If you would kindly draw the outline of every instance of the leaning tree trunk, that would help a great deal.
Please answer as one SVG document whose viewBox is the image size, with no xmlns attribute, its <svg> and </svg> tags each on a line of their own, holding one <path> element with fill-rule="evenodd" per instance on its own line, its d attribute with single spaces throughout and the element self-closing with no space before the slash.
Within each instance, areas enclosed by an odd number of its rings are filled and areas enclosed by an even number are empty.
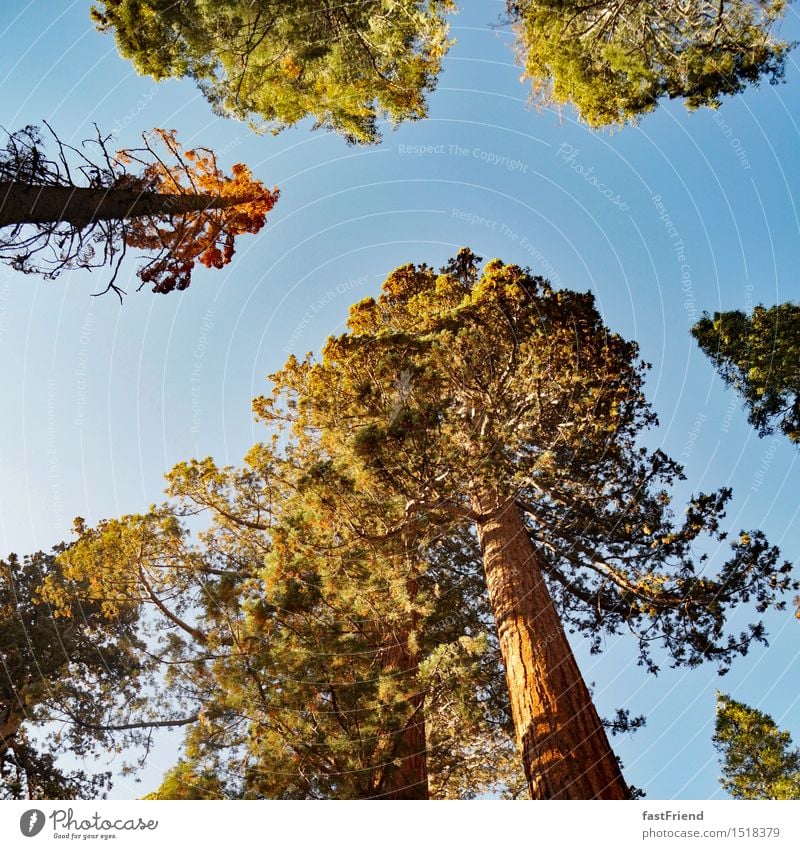
<svg viewBox="0 0 800 849">
<path fill-rule="evenodd" d="M 94 222 L 106 220 L 121 220 L 149 216 L 157 217 L 228 208 L 254 200 L 254 195 L 237 195 L 221 196 L 210 194 L 162 194 L 152 191 L 141 191 L 128 189 L 71 187 L 67 186 L 32 186 L 24 183 L 0 182 L 0 227 L 28 224 L 66 223 L 80 229 Z"/>
<path fill-rule="evenodd" d="M 477 528 L 482 551 L 488 590 L 506 673 L 513 719 L 531 799 L 630 799 L 630 793 L 573 654 L 542 574 L 541 554 L 535 549 L 513 500 L 501 506 L 491 493 L 481 493 L 472 498 L 475 511 L 487 518 L 478 521 Z"/>
</svg>

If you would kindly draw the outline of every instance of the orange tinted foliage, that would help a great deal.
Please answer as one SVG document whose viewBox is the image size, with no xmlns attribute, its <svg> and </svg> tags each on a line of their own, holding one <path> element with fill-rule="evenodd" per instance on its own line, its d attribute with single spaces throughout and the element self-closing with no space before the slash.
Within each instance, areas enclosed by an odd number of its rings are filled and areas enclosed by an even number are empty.
<svg viewBox="0 0 800 849">
<path fill-rule="evenodd" d="M 266 222 L 266 216 L 278 199 L 278 189 L 268 190 L 259 180 L 254 180 L 248 167 L 240 163 L 232 166 L 232 177 L 227 177 L 218 169 L 214 153 L 204 148 L 182 151 L 174 132 L 156 129 L 147 141 L 147 150 L 155 161 L 144 161 L 133 151 L 120 151 L 119 162 L 137 161 L 146 165 L 143 175 L 149 190 L 165 196 L 164 212 L 131 220 L 125 240 L 127 246 L 155 251 L 158 255 L 138 272 L 142 283 L 153 284 L 153 291 L 162 293 L 188 288 L 196 261 L 207 267 L 221 268 L 232 260 L 235 236 L 245 233 L 258 233 Z M 169 153 L 169 162 L 163 160 L 150 143 L 150 139 L 160 141 Z"/>
</svg>

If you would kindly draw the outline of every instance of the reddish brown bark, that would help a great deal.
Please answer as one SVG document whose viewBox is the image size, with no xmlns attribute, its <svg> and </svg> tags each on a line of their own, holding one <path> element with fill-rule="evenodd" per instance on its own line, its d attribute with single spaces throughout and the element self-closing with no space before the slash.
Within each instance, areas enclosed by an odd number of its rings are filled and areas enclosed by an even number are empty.
<svg viewBox="0 0 800 849">
<path fill-rule="evenodd" d="M 424 715 L 424 693 L 413 697 L 410 702 L 413 713 L 402 732 L 394 741 L 391 752 L 392 761 L 383 768 L 372 798 L 403 800 L 425 800 L 429 798 L 428 785 L 425 720 Z"/>
<path fill-rule="evenodd" d="M 223 209 L 252 201 L 252 196 L 220 196 L 200 194 L 163 194 L 126 189 L 105 189 L 53 186 L 30 186 L 22 183 L 0 182 L 0 226 L 65 222 L 81 228 L 100 220 L 120 220 L 148 216 L 177 215 L 214 209 Z"/>
<path fill-rule="evenodd" d="M 0 754 L 4 753 L 10 746 L 15 736 L 19 731 L 22 725 L 24 718 L 21 714 L 14 714 L 12 711 L 0 724 Z"/>
<path fill-rule="evenodd" d="M 381 660 L 383 668 L 397 677 L 397 681 L 412 693 L 407 701 L 411 713 L 402 731 L 390 743 L 386 757 L 387 763 L 377 777 L 373 798 L 392 799 L 425 800 L 429 798 L 427 763 L 427 750 L 424 706 L 425 694 L 419 691 L 417 680 L 419 657 L 411 647 L 410 633 L 390 634 L 390 641 L 383 650 Z M 413 561 L 409 560 L 410 577 L 407 583 L 409 598 L 413 601 L 417 593 L 417 578 Z M 418 616 L 413 612 L 411 622 L 411 630 L 417 628 Z"/>
<path fill-rule="evenodd" d="M 485 517 L 477 523 L 490 601 L 493 611 L 505 667 L 515 730 L 532 799 L 629 799 L 631 795 L 588 691 L 543 578 L 540 553 L 535 548 L 512 500 L 501 506 L 491 494 L 482 493 L 472 498 L 475 511 Z"/>
</svg>

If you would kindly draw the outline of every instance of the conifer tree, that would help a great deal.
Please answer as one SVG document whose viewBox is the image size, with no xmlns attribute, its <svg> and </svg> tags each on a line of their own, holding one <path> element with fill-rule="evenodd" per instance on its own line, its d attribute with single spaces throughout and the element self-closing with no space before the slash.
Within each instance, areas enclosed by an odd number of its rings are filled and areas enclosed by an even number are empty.
<svg viewBox="0 0 800 849">
<path fill-rule="evenodd" d="M 680 523 L 672 517 L 667 486 L 683 476 L 680 466 L 662 452 L 637 447 L 637 435 L 657 422 L 643 395 L 644 371 L 635 346 L 605 328 L 589 294 L 553 290 L 547 281 L 494 259 L 479 275 L 476 258 L 466 249 L 439 274 L 427 266 L 402 266 L 388 277 L 380 297 L 353 306 L 345 335 L 328 340 L 319 362 L 291 360 L 273 379 L 273 395 L 255 401 L 256 412 L 267 421 L 289 422 L 300 439 L 316 441 L 329 459 L 324 469 L 326 488 L 335 487 L 337 510 L 353 536 L 371 542 L 447 533 L 465 521 L 480 542 L 489 600 L 504 664 L 516 736 L 532 798 L 626 798 L 630 795 L 565 635 L 565 626 L 588 635 L 592 650 L 600 651 L 602 634 L 631 630 L 638 638 L 641 665 L 657 670 L 651 647 L 658 640 L 673 665 L 694 666 L 711 659 L 724 670 L 755 641 L 764 641 L 764 626 L 757 621 L 738 634 L 727 629 L 727 612 L 738 603 L 754 602 L 757 611 L 784 604 L 780 594 L 793 586 L 790 569 L 760 531 L 740 532 L 731 544 L 731 556 L 710 573 L 707 553 L 693 554 L 704 538 L 715 546 L 728 536 L 722 521 L 731 490 L 693 496 Z"/>
<path fill-rule="evenodd" d="M 231 780 L 230 793 L 247 798 L 403 798 L 469 794 L 469 781 L 492 782 L 469 758 L 477 751 L 507 751 L 501 731 L 511 720 L 531 798 L 630 798 L 630 793 L 564 631 L 582 632 L 598 652 L 604 635 L 632 631 L 638 642 L 640 664 L 654 672 L 662 660 L 689 667 L 714 660 L 722 671 L 766 636 L 758 617 L 739 632 L 728 626 L 728 612 L 739 604 L 783 608 L 782 593 L 796 587 L 787 564 L 757 529 L 735 534 L 727 560 L 721 552 L 729 489 L 692 496 L 681 521 L 673 517 L 668 487 L 684 473 L 666 454 L 638 447 L 638 436 L 657 421 L 642 393 L 645 370 L 636 346 L 606 329 L 589 294 L 559 291 L 519 267 L 493 260 L 479 273 L 477 257 L 465 249 L 439 273 L 426 266 L 402 266 L 389 276 L 379 298 L 353 306 L 345 335 L 329 339 L 319 361 L 291 359 L 273 378 L 273 393 L 254 402 L 255 411 L 273 430 L 270 441 L 253 446 L 241 468 L 220 468 L 210 459 L 179 464 L 168 476 L 170 502 L 143 515 L 108 521 L 88 530 L 60 559 L 64 576 L 84 584 L 112 612 L 116 604 L 150 603 L 162 627 L 173 685 L 198 712 L 187 733 L 186 758 L 197 775 L 209 771 Z M 207 527 L 193 540 L 182 517 L 207 515 Z M 511 767 L 503 791 L 519 796 Z M 623 710 L 611 728 L 631 724 Z"/>
<path fill-rule="evenodd" d="M 204 801 L 225 799 L 231 797 L 226 784 L 218 775 L 207 770 L 196 770 L 190 762 L 182 760 L 167 772 L 158 790 L 143 796 L 147 800 L 200 800 Z"/>
<path fill-rule="evenodd" d="M 759 304 L 748 317 L 743 311 L 714 312 L 713 317 L 706 313 L 692 328 L 692 333 L 702 350 L 710 359 L 727 386 L 733 387 L 744 400 L 749 420 L 761 437 L 773 433 L 776 426 L 794 443 L 800 443 L 800 305 L 785 303 L 767 308 Z"/>
<path fill-rule="evenodd" d="M 101 0 L 93 7 L 92 16 L 99 29 L 113 32 L 121 55 L 132 60 L 137 70 L 158 80 L 173 77 L 192 77 L 218 113 L 239 118 L 252 118 L 276 132 L 310 116 L 321 126 L 340 132 L 351 142 L 370 143 L 378 140 L 377 120 L 386 117 L 395 123 L 422 118 L 426 113 L 425 97 L 435 85 L 442 58 L 449 46 L 445 13 L 454 9 L 453 0 L 357 0 L 344 3 L 255 0 Z"/>
<path fill-rule="evenodd" d="M 309 463 L 308 444 L 283 453 L 259 444 L 248 455 L 243 468 L 219 468 L 210 460 L 181 463 L 168 475 L 170 502 L 143 515 L 105 521 L 84 531 L 60 562 L 65 576 L 85 585 L 113 611 L 118 603 L 149 603 L 161 630 L 161 656 L 168 658 L 170 687 L 198 717 L 188 728 L 186 742 L 187 769 L 196 775 L 214 774 L 225 780 L 226 794 L 239 798 L 402 798 L 464 797 L 487 791 L 520 793 L 504 689 L 498 687 L 500 667 L 496 644 L 490 633 L 473 538 L 432 540 L 411 550 L 398 538 L 373 546 L 347 532 L 325 482 L 324 465 Z M 207 526 L 193 543 L 179 517 L 207 515 Z M 67 599 L 51 592 L 47 596 L 56 607 Z"/>
<path fill-rule="evenodd" d="M 38 552 L 19 560 L 14 554 L 0 562 L 0 792 L 0 798 L 24 799 L 97 798 L 111 785 L 109 772 L 92 773 L 84 769 L 64 770 L 58 758 L 66 752 L 81 760 L 145 743 L 151 728 L 182 724 L 182 718 L 170 714 L 169 707 L 152 692 L 158 678 L 158 664 L 146 653 L 147 640 L 135 605 L 120 605 L 113 616 L 106 615 L 101 601 L 88 599 L 87 584 L 70 580 L 68 589 L 57 557 L 69 548 L 61 545 L 51 553 Z M 61 601 L 55 607 L 45 598 L 46 588 Z"/>
<path fill-rule="evenodd" d="M 278 197 L 278 190 L 268 191 L 243 164 L 233 165 L 231 178 L 219 171 L 214 152 L 204 148 L 183 151 L 173 131 L 155 130 L 143 136 L 145 147 L 110 153 L 100 133 L 94 142 L 99 154 L 93 161 L 82 151 L 63 144 L 53 132 L 59 153 L 56 159 L 47 159 L 38 128 L 29 126 L 9 136 L 5 152 L 0 154 L 0 258 L 18 271 L 54 278 L 66 269 L 111 266 L 113 272 L 105 290 L 125 294 L 116 281 L 122 260 L 129 248 L 145 250 L 150 256 L 138 272 L 142 285 L 151 284 L 154 292 L 164 293 L 188 288 L 195 263 L 222 269 L 233 258 L 235 238 L 244 233 L 259 233 Z"/>
</svg>

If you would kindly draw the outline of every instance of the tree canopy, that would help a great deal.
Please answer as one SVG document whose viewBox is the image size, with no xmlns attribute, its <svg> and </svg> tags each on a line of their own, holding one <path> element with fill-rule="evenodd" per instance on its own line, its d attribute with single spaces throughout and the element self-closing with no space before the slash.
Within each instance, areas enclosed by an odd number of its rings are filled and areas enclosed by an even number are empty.
<svg viewBox="0 0 800 849">
<path fill-rule="evenodd" d="M 507 7 L 518 39 L 517 46 L 525 76 L 532 81 L 534 96 L 546 104 L 573 104 L 582 120 L 594 127 L 623 124 L 655 109 L 661 98 L 682 98 L 689 109 L 719 106 L 723 96 L 734 95 L 765 77 L 772 83 L 782 80 L 785 57 L 791 45 L 774 36 L 774 28 L 785 12 L 787 0 L 693 0 L 687 3 L 664 3 L 651 0 L 603 0 L 595 3 L 584 0 L 508 0 Z"/>
<path fill-rule="evenodd" d="M 800 799 L 800 749 L 794 746 L 789 732 L 778 728 L 771 716 L 718 692 L 714 744 L 721 756 L 723 778 L 719 779 L 724 789 L 735 799 Z"/>
<path fill-rule="evenodd" d="M 160 701 L 147 695 L 155 669 L 149 660 L 136 609 L 130 605 L 120 606 L 112 618 L 104 614 L 101 602 L 87 599 L 74 583 L 67 592 L 57 555 L 65 550 L 63 546 L 51 554 L 39 552 L 19 560 L 14 554 L 0 562 L 0 780 L 0 798 L 96 798 L 109 786 L 110 773 L 81 770 L 64 771 L 58 764 L 58 755 L 68 750 L 75 758 L 91 760 L 118 747 L 144 740 L 130 720 L 163 719 Z M 56 611 L 42 596 L 46 586 L 61 593 L 62 603 Z M 112 726 L 121 733 L 112 735 Z"/>
<path fill-rule="evenodd" d="M 196 770 L 191 763 L 181 759 L 178 764 L 167 772 L 158 790 L 148 794 L 142 798 L 149 800 L 216 800 L 229 798 L 229 794 L 224 781 L 220 779 L 218 775 L 208 770 L 202 771 Z"/>
<path fill-rule="evenodd" d="M 313 471 L 299 465 L 296 454 L 273 453 L 262 444 L 250 451 L 243 468 L 219 468 L 210 460 L 180 464 L 168 476 L 171 501 L 145 515 L 122 517 L 85 530 L 61 560 L 64 575 L 105 601 L 108 616 L 121 604 L 147 604 L 158 626 L 158 654 L 168 666 L 168 691 L 181 697 L 197 719 L 187 727 L 186 762 L 157 794 L 179 793 L 183 774 L 219 776 L 227 796 L 239 798 L 434 798 L 470 796 L 486 791 L 521 793 L 503 690 L 498 686 L 499 658 L 487 621 L 473 541 L 443 541 L 411 554 L 399 543 L 374 549 L 348 534 L 334 506 L 305 489 Z M 181 516 L 207 516 L 207 526 L 193 543 L 182 523 Z M 48 599 L 57 607 L 68 598 L 48 589 Z"/>
<path fill-rule="evenodd" d="M 743 399 L 748 413 L 748 419 L 762 437 L 774 432 L 776 427 L 794 443 L 800 444 L 800 306 L 790 302 L 770 307 L 756 306 L 750 316 L 741 311 L 715 312 L 712 316 L 707 313 L 692 327 L 692 333 L 703 352 L 707 355 L 726 384 L 733 387 Z"/>
<path fill-rule="evenodd" d="M 393 526 L 361 525 L 359 517 L 376 515 L 366 505 L 377 482 L 404 499 L 407 521 L 422 514 L 431 526 L 476 518 L 470 495 L 478 488 L 491 488 L 515 500 L 529 520 L 528 531 L 547 555 L 550 582 L 570 625 L 590 634 L 631 626 L 641 637 L 641 662 L 651 667 L 650 638 L 657 629 L 673 662 L 692 666 L 714 658 L 725 668 L 749 641 L 747 632 L 723 641 L 725 605 L 753 599 L 764 610 L 791 583 L 790 568 L 759 531 L 743 531 L 729 543 L 733 553 L 714 580 L 707 573 L 708 553 L 693 556 L 705 534 L 717 542 L 728 540 L 722 524 L 731 489 L 694 495 L 679 522 L 672 513 L 667 485 L 684 478 L 682 467 L 659 450 L 649 452 L 635 443 L 638 435 L 658 422 L 644 395 L 643 381 L 648 365 L 639 360 L 637 344 L 624 340 L 604 326 L 591 294 L 553 289 L 547 281 L 518 266 L 491 260 L 480 274 L 475 256 L 465 249 L 440 273 L 427 266 L 403 265 L 388 276 L 379 299 L 369 298 L 351 307 L 347 333 L 327 340 L 320 361 L 291 359 L 275 376 L 273 396 L 255 400 L 256 413 L 268 421 L 284 420 L 318 435 L 330 457 L 332 475 L 340 466 L 350 525 L 361 537 L 393 532 Z M 348 480 L 356 467 L 360 477 Z"/>
<path fill-rule="evenodd" d="M 111 153 L 99 132 L 93 143 L 97 153 L 93 160 L 84 151 L 63 144 L 53 132 L 58 151 L 57 157 L 48 160 L 38 127 L 29 126 L 9 136 L 4 153 L 0 151 L 0 258 L 17 270 L 53 278 L 67 269 L 111 266 L 111 276 L 105 291 L 124 292 L 116 281 L 123 258 L 129 248 L 146 250 L 149 256 L 137 272 L 143 286 L 151 283 L 154 292 L 164 293 L 188 288 L 195 264 L 222 269 L 233 257 L 235 239 L 243 233 L 259 233 L 278 197 L 277 189 L 268 191 L 243 164 L 234 164 L 230 178 L 219 170 L 214 152 L 203 147 L 184 151 L 173 132 L 157 129 L 143 135 L 144 147 Z"/>
<path fill-rule="evenodd" d="M 673 518 L 667 486 L 684 476 L 680 466 L 660 451 L 649 452 L 635 444 L 640 431 L 657 423 L 643 396 L 644 365 L 638 358 L 638 349 L 604 327 L 591 295 L 556 289 L 523 269 L 493 259 L 480 274 L 475 256 L 466 249 L 439 273 L 427 266 L 406 265 L 389 274 L 379 299 L 369 298 L 351 308 L 347 333 L 328 340 L 319 361 L 291 359 L 273 379 L 273 396 L 255 400 L 255 409 L 264 420 L 289 424 L 297 434 L 311 434 L 327 458 L 315 477 L 336 488 L 339 513 L 353 535 L 365 540 L 447 534 L 465 521 L 478 531 L 494 617 L 501 642 L 510 622 L 529 630 L 517 645 L 530 645 L 538 665 L 536 686 L 554 685 L 553 698 L 578 689 L 579 672 L 575 666 L 573 687 L 555 683 L 572 650 L 554 636 L 564 626 L 584 633 L 599 652 L 603 634 L 631 631 L 639 641 L 640 663 L 656 672 L 653 644 L 661 645 L 673 664 L 692 666 L 714 659 L 723 671 L 755 641 L 764 641 L 764 626 L 757 620 L 738 633 L 728 629 L 728 612 L 739 604 L 753 602 L 757 613 L 783 604 L 782 593 L 794 586 L 790 566 L 757 530 L 741 531 L 731 543 L 730 556 L 712 573 L 708 559 L 728 536 L 723 524 L 730 489 L 694 495 L 681 522 Z M 577 743 L 560 741 L 554 754 L 523 754 L 532 794 L 568 792 L 566 775 L 548 783 L 547 771 L 568 760 Z M 515 721 L 518 744 L 536 746 L 529 713 L 539 708 L 520 706 Z M 577 707 L 563 708 L 548 739 L 557 741 Z M 517 660 L 511 645 L 504 655 L 505 668 L 534 668 L 533 658 Z M 524 701 L 534 684 L 509 680 L 509 694 Z M 541 610 L 514 608 L 528 603 L 543 579 L 548 592 L 539 591 Z M 534 584 L 512 604 L 508 586 Z M 523 545 L 513 566 L 509 561 L 514 544 Z M 580 711 L 593 711 L 587 693 Z M 550 594 L 560 619 L 552 620 Z"/>
<path fill-rule="evenodd" d="M 448 42 L 445 14 L 455 8 L 451 0 L 360 0 L 348 3 L 252 0 L 193 0 L 177 3 L 172 0 L 100 0 L 91 13 L 99 29 L 114 32 L 121 55 L 132 60 L 137 70 L 158 80 L 170 77 L 192 77 L 218 112 L 239 118 L 252 118 L 274 132 L 310 116 L 321 126 L 340 132 L 352 142 L 370 143 L 378 140 L 377 120 L 386 117 L 394 123 L 421 118 L 426 114 L 425 96 L 433 89 Z"/>
<path fill-rule="evenodd" d="M 628 798 L 631 794 L 604 733 L 637 725 L 623 709 L 611 723 L 600 720 L 565 635 L 566 629 L 586 635 L 593 652 L 601 651 L 604 635 L 630 631 L 639 645 L 639 662 L 654 673 L 662 660 L 689 667 L 714 660 L 723 672 L 766 634 L 757 614 L 784 606 L 783 594 L 796 586 L 790 567 L 759 530 L 739 530 L 725 557 L 727 489 L 692 496 L 681 519 L 674 517 L 668 487 L 684 475 L 675 460 L 637 445 L 640 433 L 657 422 L 643 394 L 646 369 L 635 346 L 607 329 L 590 294 L 557 289 L 527 270 L 495 260 L 484 265 L 466 248 L 442 269 L 405 264 L 387 276 L 381 295 L 352 306 L 346 333 L 328 340 L 319 359 L 291 357 L 253 408 L 270 429 L 269 439 L 252 447 L 241 467 L 220 467 L 210 459 L 181 462 L 168 474 L 167 501 L 145 513 L 78 527 L 80 537 L 58 557 L 60 580 L 46 581 L 42 596 L 58 613 L 83 594 L 109 617 L 132 608 L 153 624 L 151 652 L 167 666 L 166 682 L 188 719 L 185 758 L 192 775 L 217 775 L 236 798 L 430 798 L 493 791 L 536 798 Z M 522 758 L 513 757 L 512 732 Z"/>
</svg>

